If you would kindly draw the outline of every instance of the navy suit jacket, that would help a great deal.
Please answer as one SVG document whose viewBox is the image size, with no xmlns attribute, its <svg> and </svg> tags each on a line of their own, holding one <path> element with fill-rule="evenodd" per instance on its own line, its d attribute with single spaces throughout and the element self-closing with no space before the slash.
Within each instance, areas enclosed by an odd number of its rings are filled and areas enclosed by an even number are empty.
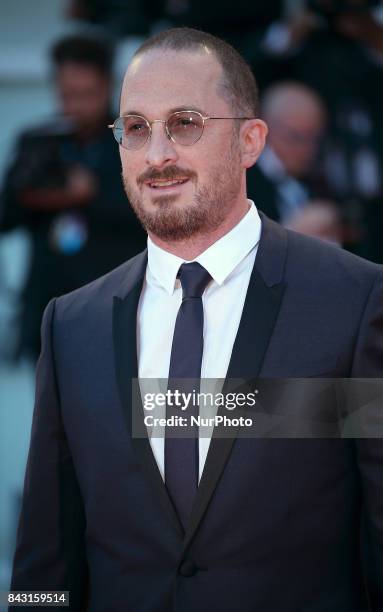
<svg viewBox="0 0 383 612">
<path fill-rule="evenodd" d="M 188 528 L 184 534 L 161 477 L 147 439 L 131 436 L 131 378 L 137 376 L 136 313 L 147 262 L 145 251 L 95 282 L 49 303 L 41 327 L 43 344 L 37 375 L 37 394 L 12 583 L 13 590 L 71 590 L 71 610 L 97 612 L 354 612 L 383 610 L 383 442 L 379 439 L 225 439 L 213 436 Z M 262 215 L 262 236 L 228 370 L 228 377 L 381 377 L 383 372 L 383 268 L 311 238 L 285 230 Z M 366 565 L 362 561 L 360 533 L 363 513 L 365 518 Z"/>
</svg>

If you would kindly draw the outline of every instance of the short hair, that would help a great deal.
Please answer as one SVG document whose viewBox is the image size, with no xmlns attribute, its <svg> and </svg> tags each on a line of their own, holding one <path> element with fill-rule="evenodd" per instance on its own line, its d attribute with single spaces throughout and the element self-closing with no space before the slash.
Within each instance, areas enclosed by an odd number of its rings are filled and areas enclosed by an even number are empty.
<svg viewBox="0 0 383 612">
<path fill-rule="evenodd" d="M 76 63 L 91 66 L 107 77 L 111 77 L 113 70 L 114 50 L 112 45 L 108 39 L 100 36 L 80 35 L 68 35 L 61 39 L 54 44 L 51 50 L 51 59 L 56 70 L 64 64 L 69 63 Z"/>
<path fill-rule="evenodd" d="M 223 71 L 223 77 L 218 85 L 218 92 L 232 107 L 235 113 L 250 114 L 257 118 L 259 111 L 259 100 L 257 84 L 251 68 L 235 48 L 225 41 L 211 34 L 192 28 L 183 27 L 168 29 L 148 39 L 135 51 L 134 58 L 150 50 L 159 49 L 177 51 L 198 51 L 206 48 L 213 52 Z"/>
</svg>

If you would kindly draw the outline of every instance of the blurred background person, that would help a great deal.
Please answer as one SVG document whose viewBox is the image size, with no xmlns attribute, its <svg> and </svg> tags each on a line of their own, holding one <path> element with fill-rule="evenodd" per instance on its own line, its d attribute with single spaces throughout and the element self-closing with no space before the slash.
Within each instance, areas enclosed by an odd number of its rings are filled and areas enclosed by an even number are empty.
<svg viewBox="0 0 383 612">
<path fill-rule="evenodd" d="M 329 215 L 329 204 L 320 212 L 320 204 L 311 202 L 314 198 L 327 197 L 326 185 L 322 174 L 321 149 L 325 135 L 327 118 L 324 104 L 318 95 L 308 87 L 296 82 L 290 81 L 279 83 L 269 87 L 264 93 L 262 99 L 262 116 L 269 128 L 267 144 L 256 165 L 249 169 L 247 175 L 248 193 L 258 207 L 274 220 L 303 233 L 307 233 L 324 237 L 324 219 L 327 229 L 325 233 L 330 238 L 336 236 L 336 242 L 342 242 L 340 235 L 340 217 L 336 209 L 336 204 L 332 203 L 333 213 Z M 315 233 L 315 220 L 319 224 Z"/>
<path fill-rule="evenodd" d="M 274 21 L 282 17 L 284 10 L 284 0 L 258 0 L 251 2 L 247 0 L 221 0 L 164 0 L 164 12 L 170 26 L 186 26 L 204 30 L 223 38 L 233 45 L 247 58 L 251 55 L 252 49 L 256 48 L 263 36 L 266 28 Z"/>
<path fill-rule="evenodd" d="M 235 5 L 232 0 L 72 0 L 68 0 L 67 13 L 70 17 L 93 24 L 101 25 L 115 37 L 147 35 L 151 32 L 171 27 L 186 26 L 204 30 L 221 37 L 233 44 L 247 57 L 262 38 L 266 27 L 272 22 L 281 18 L 284 12 L 284 0 L 256 0 L 252 2 L 245 0 L 236 0 Z"/>
<path fill-rule="evenodd" d="M 69 19 L 73 19 L 102 27 L 106 31 L 115 38 L 133 36 L 144 36 L 148 35 L 153 24 L 164 17 L 164 5 L 163 0 L 67 0 L 66 9 L 66 15 Z"/>
<path fill-rule="evenodd" d="M 341 205 L 343 217 L 348 221 L 347 247 L 376 262 L 383 262 L 383 242 L 381 237 L 383 228 L 383 116 L 381 111 L 383 104 L 383 39 L 382 8 L 380 0 L 305 0 L 300 7 L 281 20 L 275 20 L 267 29 L 261 42 L 254 50 L 252 65 L 263 89 L 282 79 L 293 79 L 307 85 L 318 93 L 326 105 L 328 113 L 328 146 L 325 163 L 325 173 L 332 197 Z"/>
<path fill-rule="evenodd" d="M 32 239 L 32 252 L 28 279 L 24 290 L 19 351 L 36 358 L 40 347 L 40 325 L 43 310 L 52 297 L 68 292 L 104 274 L 144 248 L 146 236 L 129 205 L 122 187 L 119 155 L 111 132 L 106 126 L 114 120 L 111 105 L 113 58 L 112 46 L 105 39 L 93 36 L 71 35 L 58 41 L 52 48 L 53 73 L 59 107 L 58 115 L 42 125 L 26 131 L 20 137 L 14 159 L 5 176 L 0 198 L 0 231 L 5 232 L 20 226 L 27 227 Z"/>
<path fill-rule="evenodd" d="M 286 227 L 293 230 L 306 235 L 316 237 L 338 246 L 342 245 L 344 231 L 343 230 L 340 212 L 337 206 L 334 202 L 326 200 L 311 200 L 305 208 L 297 214 L 292 216 L 286 224 Z"/>
</svg>

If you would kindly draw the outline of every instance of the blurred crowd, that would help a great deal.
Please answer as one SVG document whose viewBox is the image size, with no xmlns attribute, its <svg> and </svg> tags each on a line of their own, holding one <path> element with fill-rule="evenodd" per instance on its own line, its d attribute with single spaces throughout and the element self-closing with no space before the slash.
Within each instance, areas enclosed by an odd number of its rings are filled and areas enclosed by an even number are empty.
<svg viewBox="0 0 383 612">
<path fill-rule="evenodd" d="M 118 113 L 112 104 L 114 50 L 125 38 L 145 36 L 161 29 L 174 26 L 197 27 L 225 38 L 242 53 L 253 68 L 260 90 L 262 116 L 269 126 L 268 143 L 258 163 L 248 173 L 248 195 L 267 215 L 291 229 L 327 240 L 377 262 L 383 263 L 383 173 L 383 23 L 380 4 L 375 0 L 306 0 L 296 4 L 281 0 L 219 0 L 72 0 L 67 3 L 66 17 L 74 23 L 87 25 L 85 33 L 72 34 L 56 42 L 51 50 L 53 81 L 59 103 L 56 115 L 20 134 L 11 162 L 0 182 L 0 233 L 20 227 L 26 228 L 32 240 L 32 255 L 23 295 L 16 355 L 27 354 L 34 359 L 39 351 L 39 331 L 42 312 L 51 297 L 68 292 L 109 271 L 145 247 L 145 236 L 128 204 L 122 185 L 118 148 L 108 127 Z"/>
</svg>

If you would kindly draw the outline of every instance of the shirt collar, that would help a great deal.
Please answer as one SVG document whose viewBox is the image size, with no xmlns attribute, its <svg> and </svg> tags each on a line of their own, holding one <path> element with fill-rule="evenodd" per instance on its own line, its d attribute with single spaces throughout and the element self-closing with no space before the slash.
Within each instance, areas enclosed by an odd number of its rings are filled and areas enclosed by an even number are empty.
<svg viewBox="0 0 383 612">
<path fill-rule="evenodd" d="M 238 265 L 259 242 L 261 231 L 261 222 L 255 204 L 248 199 L 250 206 L 248 211 L 238 224 L 222 237 L 214 243 L 194 260 L 202 265 L 219 285 L 223 284 L 228 277 Z M 148 258 L 147 281 L 151 284 L 159 285 L 165 289 L 167 293 L 172 294 L 175 287 L 176 279 L 179 268 L 186 261 L 166 251 L 158 246 L 148 237 Z"/>
</svg>

